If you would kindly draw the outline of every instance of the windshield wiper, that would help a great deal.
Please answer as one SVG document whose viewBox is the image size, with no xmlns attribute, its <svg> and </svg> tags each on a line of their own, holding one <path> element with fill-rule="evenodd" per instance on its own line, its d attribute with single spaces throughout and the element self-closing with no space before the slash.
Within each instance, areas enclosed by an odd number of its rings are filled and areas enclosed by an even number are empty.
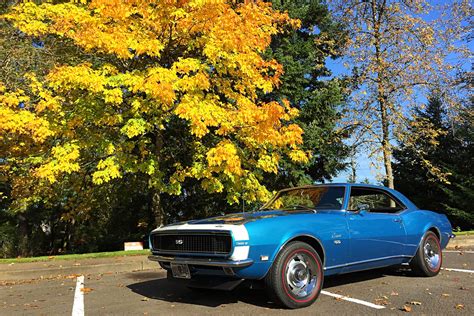
<svg viewBox="0 0 474 316">
<path fill-rule="evenodd" d="M 286 207 L 285 206 L 284 210 L 291 209 L 303 209 L 308 210 L 315 211 L 315 208 L 307 207 L 309 206 L 299 205 L 291 205 Z"/>
</svg>

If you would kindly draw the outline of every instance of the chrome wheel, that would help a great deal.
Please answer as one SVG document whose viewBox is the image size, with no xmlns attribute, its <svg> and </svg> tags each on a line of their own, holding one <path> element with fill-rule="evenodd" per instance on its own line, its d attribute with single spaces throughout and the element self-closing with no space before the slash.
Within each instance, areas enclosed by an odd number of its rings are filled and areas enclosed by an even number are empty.
<svg viewBox="0 0 474 316">
<path fill-rule="evenodd" d="M 286 277 L 287 285 L 292 294 L 296 297 L 300 298 L 304 298 L 312 295 L 317 283 L 317 273 L 318 269 L 315 267 L 314 260 L 305 253 L 296 253 L 289 259 L 285 269 L 286 273 Z"/>
<path fill-rule="evenodd" d="M 424 259 L 426 263 L 430 270 L 435 271 L 439 268 L 440 263 L 441 259 L 441 251 L 438 242 L 433 238 L 429 238 L 425 241 L 424 250 Z"/>
</svg>

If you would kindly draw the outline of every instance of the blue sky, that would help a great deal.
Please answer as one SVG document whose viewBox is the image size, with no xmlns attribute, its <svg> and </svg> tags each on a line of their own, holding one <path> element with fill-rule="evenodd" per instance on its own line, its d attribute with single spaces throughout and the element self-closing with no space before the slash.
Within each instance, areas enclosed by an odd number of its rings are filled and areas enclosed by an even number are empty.
<svg viewBox="0 0 474 316">
<path fill-rule="evenodd" d="M 366 179 L 368 179 L 370 183 L 377 184 L 376 175 L 376 170 L 370 167 L 371 160 L 367 157 L 367 153 L 362 152 L 356 155 L 357 171 L 357 181 L 361 182 Z M 340 59 L 335 60 L 328 58 L 326 62 L 327 66 L 332 72 L 333 76 L 337 77 L 350 74 L 349 70 L 345 68 L 343 64 L 344 60 Z M 341 172 L 334 178 L 333 177 L 333 182 L 347 182 L 347 181 L 351 172 L 350 168 L 348 170 Z"/>
<path fill-rule="evenodd" d="M 382 170 L 377 170 L 373 167 L 371 167 L 371 159 L 368 158 L 368 152 L 361 152 L 356 155 L 357 171 L 357 182 L 361 182 L 366 179 L 371 183 L 377 184 L 376 176 L 382 172 Z M 342 58 L 334 60 L 328 58 L 326 62 L 327 66 L 332 72 L 333 77 L 337 77 L 350 74 L 350 71 L 342 64 L 346 61 Z M 346 182 L 349 177 L 351 170 L 347 170 L 339 173 L 333 180 L 333 182 Z M 471 57 L 470 60 L 461 60 L 465 71 L 469 71 L 472 70 L 474 60 Z M 439 12 L 434 11 L 425 17 L 426 20 L 432 20 L 439 17 Z M 422 103 L 426 103 L 426 96 L 420 94 L 415 97 Z M 450 54 L 447 59 L 452 62 L 457 60 L 458 56 Z M 474 50 L 474 46 L 472 41 L 468 41 L 467 44 L 471 52 Z M 431 4 L 436 6 L 445 3 L 442 1 L 435 1 L 431 1 Z M 463 43 L 465 46 L 466 42 Z"/>
</svg>

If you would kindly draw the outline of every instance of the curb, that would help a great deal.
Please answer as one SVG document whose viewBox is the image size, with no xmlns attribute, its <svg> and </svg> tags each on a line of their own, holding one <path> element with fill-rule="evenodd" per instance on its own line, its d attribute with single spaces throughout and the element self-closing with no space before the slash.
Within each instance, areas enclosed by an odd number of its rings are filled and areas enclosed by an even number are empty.
<svg viewBox="0 0 474 316">
<path fill-rule="evenodd" d="M 452 250 L 457 250 L 460 248 L 474 248 L 474 235 L 460 235 L 462 236 L 457 236 L 449 241 L 449 243 L 447 247 L 447 249 Z"/>
<path fill-rule="evenodd" d="M 139 258 L 133 258 L 133 260 L 118 262 L 109 259 L 105 260 L 96 259 L 91 264 L 81 264 L 80 261 L 72 262 L 55 262 L 56 266 L 51 267 L 43 262 L 39 262 L 35 264 L 28 264 L 21 263 L 13 265 L 5 264 L 6 270 L 1 265 L 0 277 L 0 281 L 13 281 L 41 279 L 47 279 L 67 276 L 72 275 L 113 273 L 139 271 L 154 269 L 161 269 L 157 263 L 149 261 L 146 256 Z"/>
</svg>

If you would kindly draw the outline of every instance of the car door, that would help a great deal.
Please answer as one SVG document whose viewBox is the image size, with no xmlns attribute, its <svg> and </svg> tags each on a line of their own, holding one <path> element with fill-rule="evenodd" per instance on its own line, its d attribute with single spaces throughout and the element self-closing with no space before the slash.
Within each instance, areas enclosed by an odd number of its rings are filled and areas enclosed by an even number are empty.
<svg viewBox="0 0 474 316">
<path fill-rule="evenodd" d="M 357 187 L 355 186 L 351 188 L 348 206 L 348 212 L 346 213 L 350 239 L 350 258 L 347 271 L 378 266 L 382 266 L 392 262 L 396 263 L 401 262 L 406 240 L 406 234 L 403 222 L 401 217 L 398 213 L 406 207 L 403 204 L 385 190 L 365 187 Z M 365 204 L 365 208 L 360 206 Z"/>
</svg>

